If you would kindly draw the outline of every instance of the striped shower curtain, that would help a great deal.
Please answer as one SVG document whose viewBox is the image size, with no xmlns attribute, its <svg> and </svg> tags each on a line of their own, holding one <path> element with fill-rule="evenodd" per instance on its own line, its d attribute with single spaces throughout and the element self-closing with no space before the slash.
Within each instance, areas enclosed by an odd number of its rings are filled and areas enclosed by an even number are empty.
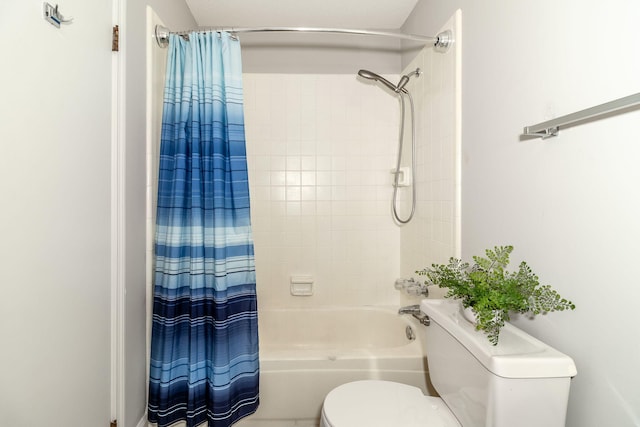
<svg viewBox="0 0 640 427">
<path fill-rule="evenodd" d="M 165 86 L 160 161 L 155 246 L 155 270 L 148 415 L 149 421 L 165 427 L 181 420 L 191 427 L 207 422 L 208 426 L 225 427 L 257 410 L 259 369 L 257 318 L 253 245 L 249 211 L 249 193 L 244 131 L 242 78 L 239 42 L 227 33 L 191 33 L 188 41 L 172 34 L 170 39 Z"/>
</svg>

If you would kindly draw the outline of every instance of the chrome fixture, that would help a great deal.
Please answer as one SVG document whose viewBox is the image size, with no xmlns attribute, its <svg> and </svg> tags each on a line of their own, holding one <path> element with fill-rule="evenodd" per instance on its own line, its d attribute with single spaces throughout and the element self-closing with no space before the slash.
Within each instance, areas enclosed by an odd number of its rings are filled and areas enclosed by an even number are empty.
<svg viewBox="0 0 640 427">
<path fill-rule="evenodd" d="M 402 315 L 405 314 L 416 314 L 421 313 L 420 307 L 419 303 L 414 305 L 406 306 L 402 307 L 398 310 L 398 314 Z"/>
<path fill-rule="evenodd" d="M 406 279 L 400 278 L 396 280 L 394 285 L 395 289 L 404 291 L 408 294 L 412 296 L 419 296 L 428 297 L 429 293 L 428 286 L 425 284 L 418 282 L 413 278 Z"/>
<path fill-rule="evenodd" d="M 371 71 L 362 69 L 358 71 L 358 75 L 364 78 L 379 82 L 400 96 L 401 100 L 401 120 L 399 129 L 398 152 L 396 166 L 394 173 L 394 186 L 392 204 L 392 209 L 394 218 L 398 223 L 403 224 L 409 223 L 415 214 L 416 202 L 415 172 L 416 168 L 416 124 L 413 99 L 409 91 L 405 87 L 412 76 L 420 76 L 422 72 L 419 67 L 417 69 L 401 77 L 397 85 L 394 85 L 383 77 Z M 411 160 L 412 158 L 411 173 L 412 201 L 410 215 L 405 219 L 401 219 L 397 211 L 397 202 L 399 182 L 399 177 L 401 173 L 401 164 L 404 141 L 405 105 L 405 94 L 410 101 L 412 126 L 411 129 Z"/>
<path fill-rule="evenodd" d="M 416 319 L 424 326 L 430 326 L 430 319 L 428 315 L 421 311 L 420 305 L 416 304 L 416 305 L 405 306 L 400 308 L 398 312 L 399 315 L 410 314 Z"/>
<path fill-rule="evenodd" d="M 381 82 L 391 90 L 397 93 L 399 92 L 398 87 L 390 82 L 386 79 L 378 74 L 364 69 L 358 70 L 358 75 L 362 77 L 367 79 Z"/>
<path fill-rule="evenodd" d="M 61 24 L 69 24 L 73 22 L 73 18 L 65 18 L 59 10 L 59 5 L 57 4 L 54 6 L 44 1 L 43 6 L 43 16 L 45 20 L 57 28 L 60 28 Z"/>
<path fill-rule="evenodd" d="M 530 136 L 539 137 L 546 139 L 557 135 L 560 129 L 579 124 L 588 121 L 608 117 L 615 113 L 627 111 L 640 106 L 640 93 L 631 95 L 589 108 L 550 120 L 533 125 L 524 127 L 523 136 Z"/>
<path fill-rule="evenodd" d="M 414 332 L 412 327 L 411 326 L 407 326 L 405 329 L 405 333 L 408 340 L 411 341 L 415 340 L 416 338 L 415 332 Z"/>
<path fill-rule="evenodd" d="M 409 81 L 411 77 L 415 75 L 418 76 L 422 73 L 419 67 L 415 70 L 406 75 L 403 75 L 397 85 L 394 85 L 386 79 L 378 74 L 368 70 L 362 69 L 358 71 L 358 75 L 364 78 L 371 80 L 378 81 L 382 83 L 388 88 L 396 93 L 404 92 L 405 94 L 409 92 L 404 88 Z"/>
<path fill-rule="evenodd" d="M 399 81 L 397 85 L 398 89 L 405 92 L 406 93 L 408 93 L 404 88 L 409 81 L 411 77 L 415 75 L 419 77 L 422 72 L 420 68 L 415 68 L 417 69 L 413 71 L 406 75 L 403 75 Z"/>
</svg>

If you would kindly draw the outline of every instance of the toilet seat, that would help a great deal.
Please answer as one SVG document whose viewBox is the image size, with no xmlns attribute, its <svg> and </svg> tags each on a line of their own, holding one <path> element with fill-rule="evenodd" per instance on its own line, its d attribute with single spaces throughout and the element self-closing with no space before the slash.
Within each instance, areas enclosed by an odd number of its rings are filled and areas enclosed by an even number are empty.
<svg viewBox="0 0 640 427">
<path fill-rule="evenodd" d="M 391 427 L 462 427 L 440 397 L 425 396 L 419 388 L 394 382 L 375 380 L 365 380 L 344 384 L 334 389 L 327 395 L 323 405 L 321 427 Z"/>
</svg>

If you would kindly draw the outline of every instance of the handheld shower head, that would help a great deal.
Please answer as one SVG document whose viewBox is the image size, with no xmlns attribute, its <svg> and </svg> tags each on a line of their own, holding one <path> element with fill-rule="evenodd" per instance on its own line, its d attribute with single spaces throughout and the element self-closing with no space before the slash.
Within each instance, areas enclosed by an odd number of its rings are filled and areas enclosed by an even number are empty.
<svg viewBox="0 0 640 427">
<path fill-rule="evenodd" d="M 421 70 L 418 68 L 414 71 L 413 71 L 406 75 L 403 75 L 397 85 L 394 85 L 386 79 L 379 75 L 375 73 L 368 70 L 362 69 L 358 71 L 358 75 L 364 78 L 380 82 L 388 88 L 393 91 L 397 93 L 403 92 L 406 93 L 406 89 L 403 89 L 409 81 L 411 76 L 415 75 L 419 76 L 421 74 Z"/>
<path fill-rule="evenodd" d="M 367 79 L 377 80 L 381 78 L 382 77 L 375 73 L 365 69 L 361 69 L 358 71 L 358 75 Z"/>
<path fill-rule="evenodd" d="M 398 88 L 386 79 L 383 77 L 375 73 L 368 70 L 362 69 L 358 71 L 358 75 L 364 78 L 371 80 L 378 81 L 385 85 L 386 86 L 391 90 L 395 92 L 398 92 Z"/>
</svg>

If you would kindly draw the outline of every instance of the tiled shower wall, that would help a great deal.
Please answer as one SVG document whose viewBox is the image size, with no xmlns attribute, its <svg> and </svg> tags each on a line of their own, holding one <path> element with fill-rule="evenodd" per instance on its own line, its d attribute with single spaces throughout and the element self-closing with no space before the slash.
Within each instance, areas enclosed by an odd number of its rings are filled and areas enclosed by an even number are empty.
<svg viewBox="0 0 640 427">
<path fill-rule="evenodd" d="M 460 257 L 460 90 L 460 77 L 459 68 L 461 40 L 459 29 L 459 12 L 442 28 L 451 30 L 456 42 L 445 54 L 428 47 L 424 48 L 405 69 L 403 73 L 408 73 L 419 67 L 424 73 L 418 78 L 413 78 L 408 86 L 414 98 L 417 116 L 416 182 L 417 202 L 415 219 L 401 229 L 401 273 L 403 277 L 415 276 L 414 272 L 435 263 L 446 263 L 451 256 Z M 404 164 L 410 164 L 405 152 Z M 409 194 L 403 194 L 405 204 Z"/>
<path fill-rule="evenodd" d="M 261 307 L 298 307 L 334 305 L 399 304 L 399 293 L 392 288 L 396 277 L 415 277 L 414 271 L 459 255 L 459 161 L 459 43 L 448 52 L 441 53 L 425 47 L 403 73 L 408 73 L 420 67 L 423 73 L 407 85 L 414 97 L 416 117 L 416 174 L 417 204 L 414 219 L 407 225 L 397 226 L 391 218 L 392 176 L 398 145 L 399 101 L 395 95 L 368 81 L 348 75 L 244 74 L 246 130 L 259 298 Z M 291 276 L 311 276 L 314 281 L 313 296 L 291 296 L 290 291 Z M 410 165 L 410 129 L 406 126 L 403 166 Z M 409 188 L 401 188 L 401 218 L 408 214 Z M 444 28 L 457 29 L 453 18 Z M 395 82 L 399 76 L 385 76 Z M 410 111 L 407 103 L 407 126 Z"/>
<path fill-rule="evenodd" d="M 390 216 L 391 170 L 394 165 L 398 133 L 398 101 L 394 95 L 367 81 L 356 78 L 355 74 L 348 75 L 244 74 L 246 135 L 252 204 L 252 220 L 255 243 L 259 304 L 263 307 L 298 307 L 336 305 L 396 304 L 399 296 L 392 286 L 400 271 L 400 231 Z M 311 275 L 314 281 L 313 296 L 291 296 L 290 291 L 290 276 Z"/>
<path fill-rule="evenodd" d="M 397 226 L 391 217 L 392 177 L 390 172 L 395 166 L 400 115 L 398 97 L 379 86 L 351 75 L 244 74 L 246 129 L 259 300 L 261 307 L 299 307 L 335 305 L 398 304 L 401 295 L 392 287 L 396 277 L 413 277 L 416 270 L 459 256 L 460 220 L 459 204 L 460 178 L 459 43 L 446 53 L 435 52 L 431 47 L 423 49 L 403 72 L 408 73 L 420 67 L 423 73 L 407 85 L 414 97 L 416 117 L 416 174 L 417 204 L 414 219 L 407 225 Z M 290 291 L 291 276 L 312 276 L 314 283 L 313 296 L 291 296 Z M 403 166 L 410 165 L 410 129 L 406 126 Z M 400 190 L 402 218 L 408 214 L 409 187 Z M 456 16 L 444 28 L 452 29 L 459 41 Z M 395 82 L 399 76 L 384 76 Z M 410 111 L 407 103 L 407 125 Z"/>
</svg>

